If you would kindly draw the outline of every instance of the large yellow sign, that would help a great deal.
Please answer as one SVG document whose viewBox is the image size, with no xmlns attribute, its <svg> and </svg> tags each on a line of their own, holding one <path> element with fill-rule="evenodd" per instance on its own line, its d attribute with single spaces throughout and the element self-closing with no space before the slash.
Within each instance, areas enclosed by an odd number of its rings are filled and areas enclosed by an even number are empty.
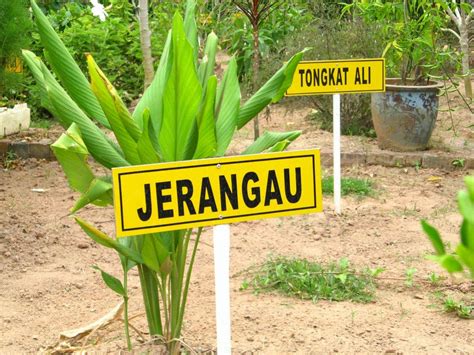
<svg viewBox="0 0 474 355">
<path fill-rule="evenodd" d="M 165 163 L 118 168 L 112 169 L 114 189 L 114 200 L 117 236 L 122 237 L 157 232 L 220 224 L 322 211 L 322 199 L 319 149 L 303 151 L 275 153 Z"/>
<path fill-rule="evenodd" d="M 286 93 L 286 96 L 298 96 L 324 94 L 373 92 L 385 92 L 385 65 L 383 57 L 376 59 L 346 60 L 322 61 L 308 61 L 299 63 L 295 72 L 292 83 Z"/>
</svg>

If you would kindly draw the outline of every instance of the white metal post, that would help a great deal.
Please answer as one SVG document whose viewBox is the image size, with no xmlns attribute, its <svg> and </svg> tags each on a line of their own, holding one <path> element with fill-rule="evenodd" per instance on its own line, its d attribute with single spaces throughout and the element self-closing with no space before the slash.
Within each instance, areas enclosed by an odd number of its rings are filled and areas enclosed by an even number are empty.
<svg viewBox="0 0 474 355">
<path fill-rule="evenodd" d="M 340 102 L 340 94 L 334 94 L 333 97 L 333 165 L 334 187 L 334 207 L 337 214 L 341 214 L 341 125 Z"/>
<path fill-rule="evenodd" d="M 231 355 L 231 323 L 230 300 L 229 263 L 230 265 L 230 225 L 226 224 L 213 227 L 214 259 L 215 286 L 216 310 L 216 322 L 217 344 L 217 355 Z"/>
</svg>

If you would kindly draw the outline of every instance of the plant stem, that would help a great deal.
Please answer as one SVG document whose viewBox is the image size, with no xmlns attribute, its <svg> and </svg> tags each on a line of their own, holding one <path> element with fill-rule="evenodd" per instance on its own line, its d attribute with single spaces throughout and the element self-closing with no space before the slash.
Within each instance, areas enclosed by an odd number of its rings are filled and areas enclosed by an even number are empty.
<svg viewBox="0 0 474 355">
<path fill-rule="evenodd" d="M 159 335 L 163 336 L 163 331 L 160 312 L 160 307 L 158 295 L 158 289 L 155 275 L 152 274 L 155 272 L 144 265 L 138 265 L 138 267 L 144 302 L 147 319 L 150 333 L 151 336 L 155 335 Z"/>
<path fill-rule="evenodd" d="M 196 238 L 194 244 L 193 251 L 191 255 L 191 259 L 188 267 L 183 294 L 183 298 L 180 311 L 178 325 L 178 334 L 180 334 L 184 317 L 185 309 L 187 301 L 187 298 L 189 287 L 192 271 L 199 242 L 202 231 L 202 227 L 199 227 L 197 233 Z M 189 240 L 191 237 L 191 233 L 188 236 Z"/>
<path fill-rule="evenodd" d="M 124 277 L 123 282 L 125 293 L 124 298 L 123 296 L 124 302 L 124 318 L 125 334 L 127 342 L 127 347 L 130 352 L 132 350 L 132 346 L 129 331 L 128 307 L 128 298 L 129 300 L 128 293 L 128 273 L 125 269 L 124 272 Z"/>
</svg>

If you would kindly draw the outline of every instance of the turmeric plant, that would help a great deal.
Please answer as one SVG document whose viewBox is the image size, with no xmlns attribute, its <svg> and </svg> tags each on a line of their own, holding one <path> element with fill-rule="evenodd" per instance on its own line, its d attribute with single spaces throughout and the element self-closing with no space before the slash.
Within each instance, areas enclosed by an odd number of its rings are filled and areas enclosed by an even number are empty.
<svg viewBox="0 0 474 355">
<path fill-rule="evenodd" d="M 195 18 L 195 0 L 188 0 L 184 19 L 179 13 L 175 14 L 154 79 L 143 95 L 134 112 L 130 113 L 113 86 L 91 57 L 87 56 L 89 79 L 83 74 L 35 2 L 31 0 L 32 9 L 48 63 L 55 75 L 42 60 L 29 51 L 23 51 L 23 57 L 40 86 L 43 104 L 67 130 L 52 146 L 53 150 L 65 173 L 71 188 L 81 194 L 70 212 L 75 213 L 87 205 L 109 206 L 113 204 L 111 175 L 96 176 L 89 164 L 89 154 L 98 163 L 106 168 L 223 156 L 236 130 L 244 126 L 270 103 L 280 100 L 290 84 L 297 65 L 302 58 L 303 52 L 298 53 L 286 62 L 278 72 L 246 102 L 242 105 L 237 73 L 236 59 L 232 58 L 220 82 L 214 73 L 218 37 L 212 32 L 207 38 L 203 54 L 200 59 Z M 107 285 L 124 298 L 126 309 L 128 305 L 127 272 L 134 267 L 138 269 L 150 335 L 161 340 L 171 353 L 178 353 L 189 286 L 201 230 L 183 230 L 116 239 L 107 235 L 79 217 L 74 218 L 89 237 L 102 246 L 117 250 L 124 273 L 123 282 L 101 270 L 102 276 Z M 245 150 L 255 152 L 283 150 L 300 135 L 299 131 L 287 132 L 267 132 Z M 115 140 L 106 135 L 107 129 L 114 133 Z M 129 349 L 131 344 L 125 323 Z"/>
</svg>

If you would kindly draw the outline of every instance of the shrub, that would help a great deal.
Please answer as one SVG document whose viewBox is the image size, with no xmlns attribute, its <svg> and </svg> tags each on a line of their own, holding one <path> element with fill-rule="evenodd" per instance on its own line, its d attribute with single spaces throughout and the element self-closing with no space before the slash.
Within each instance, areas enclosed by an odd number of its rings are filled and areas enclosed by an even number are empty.
<svg viewBox="0 0 474 355">
<path fill-rule="evenodd" d="M 377 26 L 367 24 L 357 19 L 336 21 L 332 19 L 320 19 L 315 20 L 295 35 L 287 38 L 283 45 L 284 49 L 281 54 L 275 55 L 270 59 L 268 65 L 265 66 L 267 71 L 271 71 L 285 56 L 296 48 L 311 47 L 311 49 L 305 57 L 309 60 L 316 60 L 368 58 L 379 57 L 383 49 L 383 45 Z M 370 111 L 370 94 L 351 94 L 341 96 L 341 129 L 343 134 L 350 135 L 373 135 L 373 130 Z M 333 118 L 332 107 L 332 96 L 324 95 L 293 99 L 287 101 L 297 102 L 299 106 L 303 103 L 313 106 L 315 110 L 312 117 L 323 129 L 331 131 Z M 266 72 L 262 79 L 268 75 Z"/>
<path fill-rule="evenodd" d="M 19 58 L 21 57 L 21 49 L 28 46 L 30 36 L 31 22 L 28 12 L 28 6 L 26 0 L 16 0 L 14 1 L 0 1 L 0 96 L 0 100 L 14 100 L 18 98 L 18 94 L 21 89 L 22 82 L 24 75 L 20 72 L 22 64 Z"/>
<path fill-rule="evenodd" d="M 247 87 L 250 81 L 249 76 L 251 75 L 253 52 L 253 40 L 252 27 L 247 17 L 234 6 L 225 5 L 218 8 L 214 11 L 211 8 L 211 23 L 217 24 L 216 32 L 222 39 L 222 46 L 232 54 L 236 56 L 239 70 L 239 77 Z M 279 53 L 283 47 L 283 41 L 294 32 L 298 31 L 302 28 L 310 21 L 310 17 L 306 10 L 306 3 L 295 0 L 290 1 L 282 2 L 274 1 L 274 6 L 259 26 L 259 48 L 262 58 L 262 64 L 277 53 Z M 258 83 L 263 83 L 272 75 L 270 74 L 263 80 L 259 78 Z M 219 19 L 225 16 L 230 21 L 223 21 Z M 282 66 L 280 62 L 275 68 Z"/>
</svg>

